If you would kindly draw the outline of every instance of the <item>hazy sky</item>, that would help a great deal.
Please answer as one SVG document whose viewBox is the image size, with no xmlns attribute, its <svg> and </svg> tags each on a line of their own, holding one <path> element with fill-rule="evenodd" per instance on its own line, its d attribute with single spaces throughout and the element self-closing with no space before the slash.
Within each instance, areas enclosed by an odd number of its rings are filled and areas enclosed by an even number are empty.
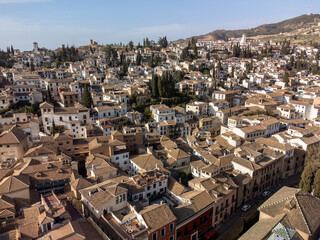
<svg viewBox="0 0 320 240">
<path fill-rule="evenodd" d="M 204 34 L 216 29 L 234 29 L 254 27 L 266 23 L 271 23 L 308 13 L 309 8 L 312 13 L 320 13 L 320 0 L 215 0 L 164 0 L 158 1 L 148 0 L 0 0 L 0 48 L 4 49 L 12 44 L 16 48 L 24 50 L 31 50 L 33 41 L 38 42 L 40 47 L 57 48 L 62 44 L 79 45 L 88 44 L 91 38 L 101 44 L 120 42 L 127 43 L 131 40 L 142 43 L 143 38 L 158 40 L 159 36 L 167 36 L 168 40 L 175 40 L 195 35 Z"/>
</svg>

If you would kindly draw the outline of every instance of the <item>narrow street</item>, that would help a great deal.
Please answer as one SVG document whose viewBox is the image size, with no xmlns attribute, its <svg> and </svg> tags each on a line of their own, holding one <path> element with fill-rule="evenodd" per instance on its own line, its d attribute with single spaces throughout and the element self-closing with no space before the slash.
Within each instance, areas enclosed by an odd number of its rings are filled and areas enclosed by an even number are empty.
<svg viewBox="0 0 320 240">
<path fill-rule="evenodd" d="M 276 192 L 282 187 L 285 186 L 293 187 L 295 185 L 299 183 L 300 179 L 301 173 L 292 176 L 287 178 L 287 179 L 280 181 L 279 184 L 275 185 L 274 188 L 268 189 L 271 193 L 268 197 L 264 198 L 261 200 L 254 199 L 247 203 L 251 205 L 251 208 L 246 212 L 245 212 L 240 208 L 242 207 L 237 208 L 233 215 L 226 219 L 225 221 L 215 228 L 215 231 L 217 231 L 219 235 L 218 240 L 231 240 L 228 233 L 233 230 L 234 226 L 238 225 L 236 224 L 242 225 L 245 230 L 248 224 L 249 225 L 253 223 L 251 221 L 247 222 L 248 219 L 253 220 L 255 215 L 256 217 L 258 213 L 257 209 L 260 205 Z M 241 236 L 242 232 L 238 237 Z"/>
</svg>

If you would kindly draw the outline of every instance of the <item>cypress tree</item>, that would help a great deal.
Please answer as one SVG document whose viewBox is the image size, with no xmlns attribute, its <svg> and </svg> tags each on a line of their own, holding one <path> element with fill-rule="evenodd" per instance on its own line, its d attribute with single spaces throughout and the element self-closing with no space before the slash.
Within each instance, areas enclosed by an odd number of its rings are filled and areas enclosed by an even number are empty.
<svg viewBox="0 0 320 240">
<path fill-rule="evenodd" d="M 311 192 L 312 190 L 313 172 L 311 166 L 310 167 L 309 165 L 305 167 L 304 171 L 303 171 L 301 176 L 301 180 L 298 187 L 307 192 Z"/>
<path fill-rule="evenodd" d="M 46 97 L 46 101 L 49 103 L 53 104 L 53 101 L 51 93 L 49 87 L 47 89 Z"/>
<path fill-rule="evenodd" d="M 152 53 L 151 56 L 151 58 L 148 65 L 152 68 L 156 67 L 154 65 L 154 53 Z"/>
<path fill-rule="evenodd" d="M 173 74 L 169 74 L 169 78 L 170 90 L 170 97 L 174 97 L 176 92 L 175 88 L 175 84 L 174 79 L 172 75 Z"/>
<path fill-rule="evenodd" d="M 33 62 L 31 60 L 30 69 L 31 71 L 35 71 L 35 67 Z"/>
<path fill-rule="evenodd" d="M 159 77 L 157 82 L 158 86 L 158 93 L 160 97 L 163 97 L 164 93 L 163 92 L 163 76 Z"/>
<path fill-rule="evenodd" d="M 222 70 L 223 70 L 220 59 L 218 62 L 217 69 L 221 71 Z"/>
<path fill-rule="evenodd" d="M 212 76 L 215 80 L 216 77 L 215 76 L 215 67 L 213 67 L 212 70 Z"/>
<path fill-rule="evenodd" d="M 56 132 L 56 127 L 53 119 L 51 131 L 51 134 L 53 137 Z"/>
<path fill-rule="evenodd" d="M 152 90 L 152 96 L 153 98 L 157 98 L 159 97 L 158 84 L 158 77 L 157 75 L 153 75 L 152 78 L 151 86 Z"/>
<path fill-rule="evenodd" d="M 136 59 L 136 62 L 138 66 L 141 65 L 142 59 L 142 57 L 140 51 L 138 51 Z"/>
<path fill-rule="evenodd" d="M 82 94 L 81 102 L 85 107 L 90 108 L 91 108 L 91 107 L 93 103 L 93 101 L 90 93 L 86 84 L 84 87 L 84 90 Z"/>
<path fill-rule="evenodd" d="M 313 187 L 314 185 L 314 190 L 313 195 L 316 197 L 320 198 L 320 169 L 318 169 L 315 175 L 314 182 Z"/>
<path fill-rule="evenodd" d="M 133 50 L 134 45 L 133 41 L 129 41 L 128 45 L 131 51 Z"/>
<path fill-rule="evenodd" d="M 289 77 L 288 72 L 285 72 L 283 79 L 283 80 L 286 84 L 287 86 L 289 83 Z"/>
<path fill-rule="evenodd" d="M 209 51 L 206 55 L 207 60 L 209 61 L 210 59 L 210 55 Z"/>
</svg>

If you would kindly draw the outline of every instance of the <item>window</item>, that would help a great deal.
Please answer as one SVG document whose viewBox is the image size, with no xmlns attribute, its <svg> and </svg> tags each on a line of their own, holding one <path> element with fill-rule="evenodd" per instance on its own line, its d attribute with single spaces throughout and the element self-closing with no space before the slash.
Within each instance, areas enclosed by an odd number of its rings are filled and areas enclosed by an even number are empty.
<svg viewBox="0 0 320 240">
<path fill-rule="evenodd" d="M 170 233 L 174 231 L 174 224 L 172 222 L 169 226 L 169 231 Z"/>
<path fill-rule="evenodd" d="M 177 237 L 178 239 L 181 238 L 181 230 L 177 232 Z"/>
<path fill-rule="evenodd" d="M 189 234 L 189 230 L 187 226 L 184 231 L 184 236 L 190 235 Z"/>
<path fill-rule="evenodd" d="M 162 228 L 161 231 L 161 237 L 164 237 L 165 235 L 165 228 Z"/>
<path fill-rule="evenodd" d="M 193 225 L 193 230 L 196 230 L 197 228 L 197 222 L 194 222 Z"/>
<path fill-rule="evenodd" d="M 155 233 L 157 232 L 153 233 L 152 238 L 153 240 L 157 240 L 157 233 Z"/>
</svg>

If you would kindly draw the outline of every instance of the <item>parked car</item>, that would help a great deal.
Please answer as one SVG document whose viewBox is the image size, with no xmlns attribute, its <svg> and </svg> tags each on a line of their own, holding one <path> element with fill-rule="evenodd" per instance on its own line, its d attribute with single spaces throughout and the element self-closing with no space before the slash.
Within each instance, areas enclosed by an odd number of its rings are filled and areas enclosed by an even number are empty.
<svg viewBox="0 0 320 240">
<path fill-rule="evenodd" d="M 264 191 L 262 194 L 263 197 L 265 197 L 269 196 L 271 192 L 269 191 Z"/>
<path fill-rule="evenodd" d="M 204 239 L 207 240 L 213 240 L 217 239 L 218 235 L 218 234 L 215 230 L 211 230 L 209 231 L 205 234 L 204 235 Z"/>
<path fill-rule="evenodd" d="M 242 209 L 244 211 L 246 211 L 250 209 L 251 207 L 251 205 L 249 204 L 247 204 L 243 206 Z"/>
</svg>

